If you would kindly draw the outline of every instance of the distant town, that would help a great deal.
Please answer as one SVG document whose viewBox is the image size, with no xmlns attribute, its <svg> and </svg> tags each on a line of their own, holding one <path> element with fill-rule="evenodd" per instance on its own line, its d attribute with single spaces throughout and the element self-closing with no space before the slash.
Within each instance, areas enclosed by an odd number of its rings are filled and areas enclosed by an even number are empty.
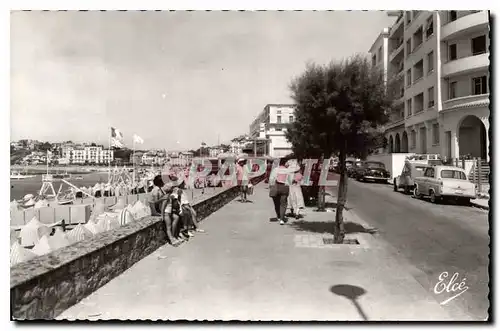
<svg viewBox="0 0 500 331">
<path fill-rule="evenodd" d="M 161 166 L 165 164 L 184 166 L 189 165 L 193 158 L 200 157 L 216 158 L 225 155 L 232 154 L 236 156 L 244 154 L 255 156 L 261 156 L 282 157 L 291 153 L 291 145 L 284 136 L 287 128 L 293 121 L 294 105 L 276 104 L 268 104 L 264 108 L 249 127 L 249 133 L 234 138 L 228 143 L 220 143 L 214 146 L 209 146 L 203 142 L 197 150 L 171 151 L 165 149 L 143 150 L 133 150 L 127 147 L 119 148 L 106 146 L 92 142 L 83 142 L 79 143 L 71 141 L 59 142 L 46 142 L 30 139 L 22 139 L 10 143 L 11 165 L 56 165 L 60 166 L 69 165 L 103 166 L 112 165 L 132 165 Z"/>
</svg>

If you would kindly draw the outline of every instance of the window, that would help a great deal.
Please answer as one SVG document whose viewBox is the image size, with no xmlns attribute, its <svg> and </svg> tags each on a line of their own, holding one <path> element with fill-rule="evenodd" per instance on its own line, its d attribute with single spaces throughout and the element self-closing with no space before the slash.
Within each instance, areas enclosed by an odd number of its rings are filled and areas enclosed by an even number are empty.
<svg viewBox="0 0 500 331">
<path fill-rule="evenodd" d="M 456 97 L 456 92 L 457 82 L 450 82 L 449 85 L 449 99 L 457 98 Z"/>
<path fill-rule="evenodd" d="M 407 86 L 410 86 L 412 84 L 411 69 L 408 69 L 407 72 L 406 76 L 407 82 L 406 80 Z"/>
<path fill-rule="evenodd" d="M 428 108 L 430 108 L 434 106 L 434 87 L 430 87 L 428 90 Z"/>
<path fill-rule="evenodd" d="M 457 20 L 457 11 L 450 11 L 449 14 L 449 21 L 451 22 Z"/>
<path fill-rule="evenodd" d="M 427 177 L 433 178 L 434 176 L 434 168 L 427 168 L 425 172 L 424 176 Z"/>
<path fill-rule="evenodd" d="M 408 116 L 411 116 L 412 114 L 412 99 L 408 99 L 407 102 L 407 112 Z"/>
<path fill-rule="evenodd" d="M 415 113 L 419 113 L 419 112 L 423 111 L 424 107 L 424 95 L 422 92 L 414 97 L 414 103 Z"/>
<path fill-rule="evenodd" d="M 433 18 L 432 16 L 427 20 L 426 25 L 426 38 L 428 38 L 433 35 Z"/>
<path fill-rule="evenodd" d="M 473 94 L 476 95 L 484 94 L 488 93 L 487 90 L 487 77 L 485 76 L 480 76 L 482 77 L 477 77 L 472 79 L 473 89 Z"/>
<path fill-rule="evenodd" d="M 487 36 L 483 35 L 472 39 L 471 43 L 472 49 L 472 55 L 477 55 L 481 54 L 486 53 L 486 37 Z"/>
<path fill-rule="evenodd" d="M 411 148 L 415 148 L 416 146 L 416 132 L 414 129 L 411 133 Z"/>
<path fill-rule="evenodd" d="M 449 59 L 450 61 L 458 59 L 457 58 L 457 45 L 455 44 L 451 44 L 453 45 L 449 45 Z"/>
<path fill-rule="evenodd" d="M 427 57 L 428 73 L 432 72 L 434 69 L 434 55 L 432 50 L 430 53 L 428 53 Z"/>
<path fill-rule="evenodd" d="M 382 60 L 382 48 L 380 45 L 377 56 L 378 58 L 378 62 L 381 62 Z"/>
<path fill-rule="evenodd" d="M 423 77 L 424 76 L 423 59 L 416 63 L 413 69 L 414 75 L 414 81 L 416 81 Z"/>
<path fill-rule="evenodd" d="M 467 180 L 467 178 L 464 172 L 463 171 L 455 170 L 442 170 L 441 173 L 441 178 L 459 179 L 463 180 Z"/>
<path fill-rule="evenodd" d="M 433 143 L 434 145 L 438 145 L 439 143 L 439 125 L 440 124 L 436 123 L 432 125 L 433 135 Z"/>
<path fill-rule="evenodd" d="M 281 116 L 277 116 L 277 123 L 281 123 Z"/>
<path fill-rule="evenodd" d="M 282 128 L 280 127 L 276 127 L 276 131 L 282 131 Z"/>
<path fill-rule="evenodd" d="M 413 35 L 413 50 L 417 49 L 423 42 L 423 31 L 422 26 L 420 26 Z"/>
<path fill-rule="evenodd" d="M 376 57 L 375 53 L 372 57 L 372 66 L 375 66 L 376 64 Z"/>
<path fill-rule="evenodd" d="M 292 115 L 289 116 L 289 121 L 290 123 L 293 122 L 294 119 Z"/>
<path fill-rule="evenodd" d="M 411 53 L 411 39 L 408 39 L 406 43 L 406 56 L 408 57 Z"/>
</svg>

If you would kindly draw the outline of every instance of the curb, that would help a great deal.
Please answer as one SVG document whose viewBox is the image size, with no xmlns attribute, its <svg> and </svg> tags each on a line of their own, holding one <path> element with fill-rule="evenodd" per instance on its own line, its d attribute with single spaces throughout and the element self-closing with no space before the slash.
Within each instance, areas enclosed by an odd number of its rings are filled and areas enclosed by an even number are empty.
<svg viewBox="0 0 500 331">
<path fill-rule="evenodd" d="M 489 206 L 483 206 L 483 205 L 472 202 L 471 201 L 471 205 L 474 207 L 485 210 L 489 210 Z"/>
</svg>

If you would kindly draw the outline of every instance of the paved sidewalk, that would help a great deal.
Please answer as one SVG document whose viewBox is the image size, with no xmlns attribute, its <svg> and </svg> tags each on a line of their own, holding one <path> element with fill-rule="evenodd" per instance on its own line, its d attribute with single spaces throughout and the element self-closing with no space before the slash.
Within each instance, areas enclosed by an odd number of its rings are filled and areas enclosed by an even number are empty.
<svg viewBox="0 0 500 331">
<path fill-rule="evenodd" d="M 322 239 L 329 236 L 324 232 L 330 229 L 334 214 L 330 212 L 318 213 L 309 209 L 304 220 L 291 222 L 283 226 L 269 221 L 273 214 L 272 202 L 268 195 L 267 184 L 258 184 L 251 202 L 245 204 L 235 200 L 203 221 L 201 225 L 206 231 L 179 247 L 163 246 L 94 293 L 60 315 L 59 319 L 156 319 L 219 320 L 386 320 L 451 320 L 451 316 L 435 299 L 429 289 L 424 289 L 411 274 L 411 270 L 397 259 L 390 257 L 388 250 L 367 232 L 368 225 L 357 219 L 349 210 L 346 214 L 346 222 L 351 222 L 349 237 L 358 239 L 362 245 L 325 245 Z"/>
</svg>

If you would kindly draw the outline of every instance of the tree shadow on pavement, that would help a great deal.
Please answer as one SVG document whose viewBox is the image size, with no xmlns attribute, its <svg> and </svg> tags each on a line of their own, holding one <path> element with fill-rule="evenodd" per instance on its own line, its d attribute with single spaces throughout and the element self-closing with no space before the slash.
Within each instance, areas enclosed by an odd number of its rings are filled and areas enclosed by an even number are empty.
<svg viewBox="0 0 500 331">
<path fill-rule="evenodd" d="M 352 302 L 356 308 L 358 312 L 364 321 L 368 321 L 368 318 L 362 309 L 357 300 L 361 296 L 367 292 L 362 288 L 357 286 L 345 284 L 334 285 L 334 286 L 330 287 L 330 292 L 339 296 L 343 296 Z"/>
<path fill-rule="evenodd" d="M 337 207 L 337 202 L 326 202 L 325 204 L 325 208 L 329 208 L 336 209 Z M 344 209 L 348 211 L 348 210 L 352 209 L 350 208 L 345 205 L 344 204 Z"/>
<path fill-rule="evenodd" d="M 291 223 L 291 227 L 299 231 L 303 231 L 317 233 L 326 233 L 333 234 L 334 228 L 334 221 L 325 222 L 317 221 L 296 220 Z M 358 223 L 350 222 L 345 222 L 344 224 L 345 234 L 364 233 L 373 234 L 377 233 L 377 229 L 373 228 L 366 228 Z"/>
</svg>

